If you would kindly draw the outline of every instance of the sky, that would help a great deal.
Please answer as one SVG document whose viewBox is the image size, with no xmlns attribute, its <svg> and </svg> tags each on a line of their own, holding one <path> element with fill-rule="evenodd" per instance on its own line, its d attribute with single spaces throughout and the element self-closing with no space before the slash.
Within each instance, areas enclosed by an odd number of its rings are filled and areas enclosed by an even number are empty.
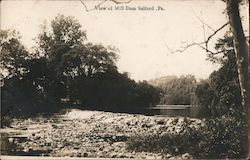
<svg viewBox="0 0 250 160">
<path fill-rule="evenodd" d="M 86 31 L 89 42 L 100 43 L 106 46 L 113 46 L 119 49 L 118 53 L 119 57 L 117 64 L 119 72 L 128 72 L 131 78 L 137 80 L 148 80 L 163 76 L 172 75 L 179 75 L 193 74 L 197 78 L 208 78 L 211 72 L 219 68 L 219 64 L 213 64 L 205 59 L 207 58 L 205 51 L 197 46 L 192 47 L 181 53 L 177 52 L 171 53 L 185 46 L 185 43 L 200 42 L 204 41 L 204 39 L 214 32 L 201 22 L 201 20 L 215 30 L 227 22 L 226 16 L 223 12 L 225 8 L 225 4 L 219 0 L 133 0 L 128 4 L 117 4 L 110 2 L 106 2 L 100 7 L 107 7 L 106 10 L 95 9 L 93 8 L 101 2 L 97 0 L 93 1 L 85 0 L 84 5 L 78 0 L 71 1 L 67 0 L 59 1 L 54 0 L 32 1 L 31 0 L 9 1 L 5 0 L 1 2 L 1 29 L 15 29 L 19 31 L 24 45 L 29 49 L 35 44 L 34 40 L 41 30 L 40 26 L 45 20 L 49 22 L 60 13 L 66 16 L 74 16 L 82 26 L 82 29 Z M 229 28 L 225 28 L 216 36 L 211 41 L 210 48 L 213 48 L 217 38 L 221 37 Z M 139 10 L 139 8 L 146 8 L 154 7 L 154 10 Z M 137 10 L 126 10 L 126 7 L 133 8 Z M 85 6 L 94 10 L 86 11 Z M 121 10 L 114 10 L 117 6 Z"/>
</svg>

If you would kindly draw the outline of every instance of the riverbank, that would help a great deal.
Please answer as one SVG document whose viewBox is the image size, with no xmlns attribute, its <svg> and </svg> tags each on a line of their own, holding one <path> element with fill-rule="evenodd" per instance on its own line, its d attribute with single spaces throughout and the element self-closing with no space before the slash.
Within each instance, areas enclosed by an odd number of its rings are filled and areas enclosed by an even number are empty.
<svg viewBox="0 0 250 160">
<path fill-rule="evenodd" d="M 41 117 L 25 119 L 14 119 L 14 120 L 10 128 L 1 129 L 1 133 L 9 133 L 8 141 L 15 143 L 16 148 L 15 152 L 21 155 L 30 155 L 34 154 L 47 156 L 66 157 L 64 156 L 73 157 L 112 158 L 127 158 L 150 159 L 161 159 L 166 158 L 177 159 L 187 159 L 191 157 L 188 153 L 175 157 L 169 154 L 154 153 L 146 152 L 137 152 L 126 150 L 126 142 L 131 136 L 157 134 L 161 135 L 169 133 L 176 133 L 180 132 L 183 126 L 184 118 L 182 117 L 169 117 L 149 116 L 119 113 L 104 112 L 98 111 L 83 111 L 74 109 L 68 111 L 65 113 L 50 117 Z M 190 127 L 194 127 L 198 129 L 203 123 L 200 119 L 188 118 L 190 121 Z"/>
</svg>

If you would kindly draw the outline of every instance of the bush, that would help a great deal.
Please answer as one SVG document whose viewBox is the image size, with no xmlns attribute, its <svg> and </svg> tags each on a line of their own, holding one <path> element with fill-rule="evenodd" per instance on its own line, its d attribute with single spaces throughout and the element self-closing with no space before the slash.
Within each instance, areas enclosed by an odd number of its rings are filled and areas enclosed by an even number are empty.
<svg viewBox="0 0 250 160">
<path fill-rule="evenodd" d="M 243 120 L 235 117 L 229 116 L 224 116 L 217 118 L 208 120 L 203 128 L 201 128 L 200 133 L 199 133 L 202 138 L 198 145 L 199 150 L 193 152 L 193 155 L 196 155 L 198 159 L 199 158 L 244 158 L 245 154 L 247 151 L 247 125 L 246 121 Z"/>
<path fill-rule="evenodd" d="M 144 151 L 160 153 L 158 152 L 165 153 L 165 154 L 169 153 L 173 155 L 179 155 L 185 153 L 190 153 L 195 149 L 197 142 L 198 144 L 201 140 L 201 136 L 197 133 L 199 133 L 199 131 L 193 127 L 191 129 L 190 125 L 190 121 L 186 118 L 185 117 L 182 127 L 181 131 L 175 134 L 171 133 L 160 135 L 155 135 L 139 136 L 135 136 L 130 138 L 127 143 L 127 149 L 137 151 Z"/>
<path fill-rule="evenodd" d="M 12 121 L 12 120 L 11 116 L 7 115 L 1 115 L 1 128 L 5 127 L 9 127 Z"/>
<path fill-rule="evenodd" d="M 189 121 L 185 121 L 182 128 L 182 131 L 177 134 L 165 134 L 161 136 L 159 135 L 138 136 L 132 137 L 128 140 L 127 145 L 127 149 L 137 151 L 144 151 L 160 153 L 168 153 L 174 155 L 178 155 L 182 154 L 187 153 L 191 154 L 194 158 L 207 158 L 211 159 L 226 158 L 244 158 L 246 150 L 247 140 L 247 136 L 246 123 L 242 120 L 237 119 L 234 117 L 228 117 L 224 116 L 219 118 L 207 120 L 204 126 L 201 126 L 198 130 L 194 128 L 189 128 Z"/>
</svg>

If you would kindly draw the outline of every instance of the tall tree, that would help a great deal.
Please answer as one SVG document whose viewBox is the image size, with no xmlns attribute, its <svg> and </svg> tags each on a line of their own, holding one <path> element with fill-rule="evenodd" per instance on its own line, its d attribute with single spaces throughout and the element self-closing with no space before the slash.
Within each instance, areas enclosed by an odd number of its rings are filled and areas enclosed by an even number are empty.
<svg viewBox="0 0 250 160">
<path fill-rule="evenodd" d="M 246 110 L 246 119 L 248 114 L 249 116 L 250 114 L 250 110 L 248 109 L 249 105 L 249 100 L 248 76 L 248 66 L 249 68 L 248 59 L 248 46 L 245 35 L 244 34 L 242 23 L 240 15 L 239 6 L 241 0 L 226 0 L 227 12 L 229 20 L 231 30 L 233 34 L 233 36 L 234 48 L 236 57 L 238 74 L 241 91 L 242 101 L 242 105 Z M 248 140 L 250 144 L 250 118 L 248 118 Z M 250 156 L 250 148 L 248 145 L 248 156 Z"/>
<path fill-rule="evenodd" d="M 22 73 L 21 70 L 24 69 L 23 67 L 25 59 L 26 58 L 28 57 L 28 52 L 25 48 L 21 43 L 20 40 L 20 36 L 17 31 L 13 30 L 0 30 L 0 61 L 1 75 L 0 73 L 1 80 L 5 78 L 9 78 L 16 75 L 20 75 Z"/>
<path fill-rule="evenodd" d="M 38 57 L 46 57 L 46 63 L 48 70 L 46 77 L 46 82 L 43 87 L 47 92 L 49 96 L 56 97 L 59 104 L 62 98 L 67 98 L 67 86 L 70 81 L 69 77 L 72 77 L 78 62 L 72 59 L 78 53 L 79 47 L 86 39 L 86 33 L 82 30 L 79 22 L 73 17 L 61 15 L 60 14 L 54 18 L 48 27 L 45 22 L 42 27 L 42 32 L 38 35 L 37 42 L 37 52 Z M 81 53 L 85 52 L 82 47 Z"/>
<path fill-rule="evenodd" d="M 73 90 L 79 88 L 71 88 L 74 84 L 80 84 L 80 78 L 83 83 L 86 79 L 90 79 L 96 74 L 105 72 L 111 68 L 117 69 L 116 64 L 115 65 L 117 59 L 116 50 L 110 47 L 105 47 L 99 44 L 86 43 L 86 33 L 81 28 L 81 26 L 77 20 L 73 17 L 69 17 L 61 15 L 59 15 L 51 21 L 50 26 L 44 24 L 42 30 L 37 39 L 37 52 L 39 56 L 47 58 L 47 65 L 49 71 L 46 78 L 48 80 L 44 87 L 53 97 L 57 97 L 59 103 L 63 99 L 67 99 L 73 96 L 69 94 L 75 91 Z"/>
</svg>

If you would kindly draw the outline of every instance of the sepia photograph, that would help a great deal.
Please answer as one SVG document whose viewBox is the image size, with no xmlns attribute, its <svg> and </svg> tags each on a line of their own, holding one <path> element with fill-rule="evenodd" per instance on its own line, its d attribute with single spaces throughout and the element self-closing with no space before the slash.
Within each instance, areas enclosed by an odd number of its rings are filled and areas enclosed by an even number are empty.
<svg viewBox="0 0 250 160">
<path fill-rule="evenodd" d="M 0 0 L 0 91 L 1 97 L 0 160 L 44 160 L 131 159 L 163 159 L 178 160 L 201 159 L 250 159 L 250 116 L 249 51 L 249 0 L 244 0 Z"/>
</svg>

